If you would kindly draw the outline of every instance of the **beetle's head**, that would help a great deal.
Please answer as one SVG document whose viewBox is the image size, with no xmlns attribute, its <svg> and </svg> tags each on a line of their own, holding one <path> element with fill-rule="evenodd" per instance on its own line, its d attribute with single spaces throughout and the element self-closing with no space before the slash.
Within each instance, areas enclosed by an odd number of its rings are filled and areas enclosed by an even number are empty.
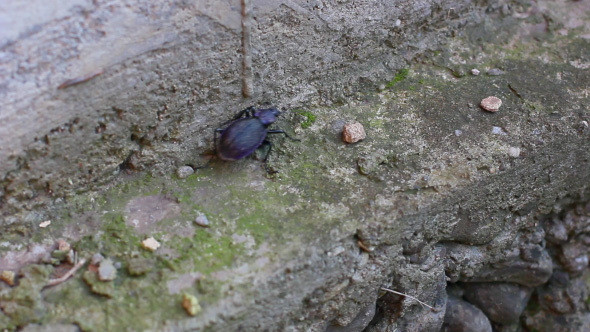
<svg viewBox="0 0 590 332">
<path fill-rule="evenodd" d="M 263 125 L 269 125 L 276 121 L 279 115 L 280 115 L 280 111 L 273 107 L 274 108 L 264 109 L 259 109 L 254 112 L 254 117 L 258 118 Z"/>
</svg>

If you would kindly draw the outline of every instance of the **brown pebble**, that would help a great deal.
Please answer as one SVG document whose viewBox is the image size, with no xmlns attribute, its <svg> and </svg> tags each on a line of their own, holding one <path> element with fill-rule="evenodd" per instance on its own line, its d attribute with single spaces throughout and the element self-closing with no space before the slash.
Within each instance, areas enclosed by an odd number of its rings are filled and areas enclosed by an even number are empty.
<svg viewBox="0 0 590 332">
<path fill-rule="evenodd" d="M 366 134 L 364 130 L 364 128 L 362 124 L 358 122 L 354 122 L 356 123 L 351 123 L 344 125 L 343 132 L 343 138 L 344 142 L 351 143 L 355 143 L 366 138 Z"/>
<path fill-rule="evenodd" d="M 8 270 L 4 270 L 0 275 L 0 280 L 2 280 L 8 284 L 8 285 L 12 286 L 14 285 L 15 277 L 15 273 L 12 271 Z"/>
<path fill-rule="evenodd" d="M 58 239 L 60 240 L 57 240 L 58 250 L 68 252 L 71 248 L 69 243 L 62 239 Z"/>
<path fill-rule="evenodd" d="M 193 295 L 185 293 L 184 295 L 183 293 L 182 305 L 185 309 L 186 311 L 189 315 L 194 316 L 199 313 L 202 309 L 199 303 L 197 298 Z"/>
<path fill-rule="evenodd" d="M 499 98 L 494 96 L 490 96 L 486 98 L 485 98 L 480 102 L 480 106 L 485 110 L 491 112 L 497 112 L 502 104 L 502 100 Z"/>
</svg>

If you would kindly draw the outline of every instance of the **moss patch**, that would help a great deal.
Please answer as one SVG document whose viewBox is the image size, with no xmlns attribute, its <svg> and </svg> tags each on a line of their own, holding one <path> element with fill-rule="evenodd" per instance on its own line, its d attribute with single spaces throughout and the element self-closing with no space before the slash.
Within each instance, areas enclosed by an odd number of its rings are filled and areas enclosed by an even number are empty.
<svg viewBox="0 0 590 332">
<path fill-rule="evenodd" d="M 405 68 L 406 69 L 401 69 L 395 76 L 393 80 L 389 81 L 386 85 L 387 88 L 390 88 L 394 86 L 395 84 L 404 80 L 408 77 L 409 71 L 409 69 Z"/>
<path fill-rule="evenodd" d="M 308 128 L 316 121 L 316 115 L 309 111 L 299 110 L 294 110 L 295 113 L 300 115 L 304 117 L 304 122 L 303 120 L 300 124 L 303 129 L 307 129 Z"/>
</svg>

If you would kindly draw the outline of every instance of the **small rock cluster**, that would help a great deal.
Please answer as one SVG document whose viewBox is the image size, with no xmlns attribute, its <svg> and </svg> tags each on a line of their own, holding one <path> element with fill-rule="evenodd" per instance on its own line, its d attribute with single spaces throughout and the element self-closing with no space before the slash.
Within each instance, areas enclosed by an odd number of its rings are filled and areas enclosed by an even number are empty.
<svg viewBox="0 0 590 332">
<path fill-rule="evenodd" d="M 368 306 L 343 324 L 334 319 L 326 328 L 326 332 L 375 332 L 388 330 L 446 332 L 570 331 L 575 326 L 577 331 L 590 331 L 590 278 L 590 203 L 577 205 L 565 212 L 546 216 L 528 216 L 534 227 L 520 229 L 500 260 L 485 256 L 491 254 L 481 247 L 453 242 L 438 243 L 428 255 L 421 254 L 422 247 L 414 248 L 410 245 L 403 253 L 409 255 L 409 267 L 417 263 L 421 272 L 432 276 L 418 286 L 410 282 L 406 289 L 403 282 L 393 283 L 404 293 L 412 293 L 407 297 L 385 293 L 378 298 L 376 309 Z M 431 310 L 415 300 L 419 299 L 431 305 Z M 466 260 L 481 260 L 481 264 L 466 263 Z M 417 292 L 411 289 L 415 287 L 422 288 Z M 468 265 L 478 267 L 470 271 Z"/>
</svg>

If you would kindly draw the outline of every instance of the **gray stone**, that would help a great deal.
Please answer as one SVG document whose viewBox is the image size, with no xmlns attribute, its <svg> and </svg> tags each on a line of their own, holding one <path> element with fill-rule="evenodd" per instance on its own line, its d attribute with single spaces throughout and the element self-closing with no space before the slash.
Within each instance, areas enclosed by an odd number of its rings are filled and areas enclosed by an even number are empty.
<svg viewBox="0 0 590 332">
<path fill-rule="evenodd" d="M 575 241 L 577 242 L 572 242 L 561 245 L 558 256 L 560 263 L 564 266 L 566 270 L 572 273 L 579 273 L 588 268 L 589 262 L 589 256 L 588 258 L 590 248 L 582 243 Z"/>
<path fill-rule="evenodd" d="M 581 276 L 576 278 L 571 278 L 566 274 L 559 271 L 556 271 L 548 284 L 538 287 L 537 289 L 540 306 L 550 312 L 562 314 L 572 314 L 586 309 L 586 301 L 590 292 L 585 282 L 585 277 Z"/>
<path fill-rule="evenodd" d="M 440 331 L 443 332 L 492 332 L 492 327 L 490 322 L 484 313 L 478 308 L 467 302 L 449 295 L 447 303 L 444 319 L 444 323 Z"/>
<path fill-rule="evenodd" d="M 578 314 L 560 315 L 555 315 L 549 314 L 543 311 L 538 311 L 536 315 L 530 316 L 525 319 L 525 325 L 529 331 L 540 331 L 563 332 L 573 332 L 590 331 L 590 313 L 586 312 Z"/>
<path fill-rule="evenodd" d="M 562 222 L 558 220 L 550 220 L 545 224 L 546 236 L 547 240 L 553 243 L 562 243 L 568 240 L 568 232 Z"/>
<path fill-rule="evenodd" d="M 206 215 L 201 213 L 198 213 L 200 214 L 196 217 L 195 222 L 198 225 L 202 227 L 209 227 L 209 221 Z"/>
<path fill-rule="evenodd" d="M 487 71 L 487 75 L 492 76 L 498 76 L 503 74 L 505 73 L 501 70 L 497 68 L 492 68 Z"/>
<path fill-rule="evenodd" d="M 372 320 L 375 314 L 376 304 L 372 303 L 363 308 L 352 321 L 348 325 L 344 326 L 340 326 L 336 324 L 332 323 L 326 328 L 326 332 L 362 332 Z"/>
<path fill-rule="evenodd" d="M 516 283 L 524 286 L 533 287 L 544 284 L 551 276 L 553 269 L 553 262 L 546 250 L 543 250 L 539 258 L 535 261 L 526 261 L 519 258 L 512 259 L 491 265 L 485 266 L 473 274 L 473 276 L 462 278 L 461 281 L 478 282 L 507 282 Z"/>
<path fill-rule="evenodd" d="M 111 259 L 105 259 L 100 262 L 100 264 L 98 270 L 98 279 L 102 281 L 111 281 L 115 279 L 117 274 L 117 271 Z"/>
<path fill-rule="evenodd" d="M 186 178 L 191 175 L 194 174 L 194 170 L 192 167 L 188 166 L 182 166 L 177 169 L 176 173 L 179 178 L 182 179 Z"/>
<path fill-rule="evenodd" d="M 412 303 L 413 305 L 407 313 L 396 322 L 400 330 L 405 331 L 439 332 L 443 324 L 445 316 L 445 311 L 444 309 L 447 304 L 446 279 L 444 272 L 441 266 L 437 264 L 432 268 L 423 272 L 425 277 L 423 282 L 419 300 L 429 305 L 432 309 L 421 304 L 415 300 L 408 297 L 404 298 L 404 303 Z"/>
<path fill-rule="evenodd" d="M 515 284 L 505 283 L 467 283 L 462 285 L 465 291 L 464 296 L 466 300 L 480 308 L 492 322 L 506 325 L 517 322 L 527 304 L 533 289 Z"/>
<path fill-rule="evenodd" d="M 91 258 L 90 264 L 91 263 L 93 265 L 98 265 L 100 262 L 104 260 L 104 256 L 103 255 L 99 253 L 95 253 Z"/>
</svg>

